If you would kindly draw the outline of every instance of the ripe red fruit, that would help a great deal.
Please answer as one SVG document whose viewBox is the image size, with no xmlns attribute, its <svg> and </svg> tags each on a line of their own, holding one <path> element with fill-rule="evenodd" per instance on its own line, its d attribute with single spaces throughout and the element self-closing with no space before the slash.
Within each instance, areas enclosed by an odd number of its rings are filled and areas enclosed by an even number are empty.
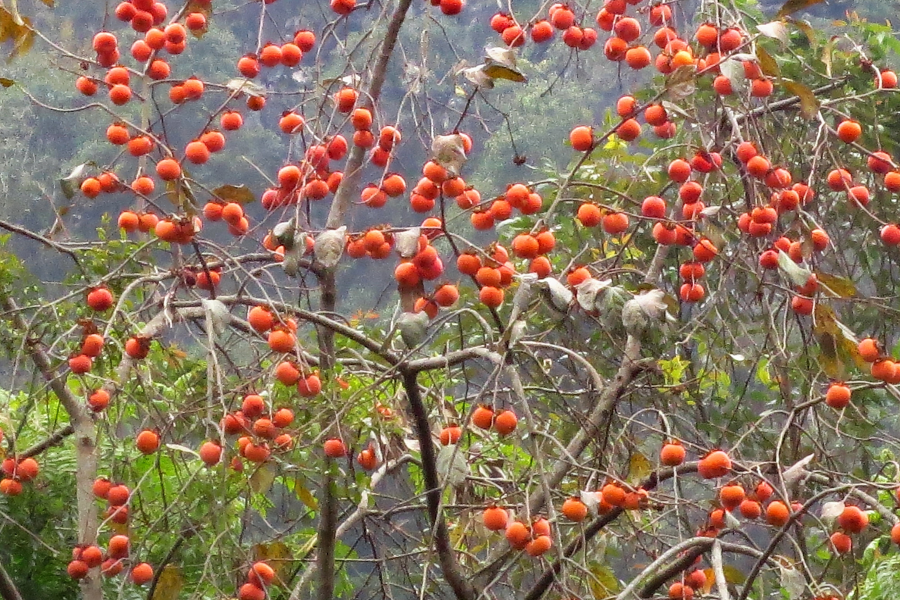
<svg viewBox="0 0 900 600">
<path fill-rule="evenodd" d="M 852 549 L 852 539 L 844 533 L 840 532 L 834 532 L 830 537 L 831 544 L 837 554 L 844 554 L 849 553 Z"/>
<path fill-rule="evenodd" d="M 141 431 L 136 438 L 136 445 L 139 451 L 144 454 L 151 454 L 160 448 L 160 437 L 158 433 L 151 430 L 146 429 Z"/>
<path fill-rule="evenodd" d="M 495 506 L 490 506 L 483 511 L 482 520 L 485 527 L 489 530 L 494 531 L 498 531 L 507 529 L 508 518 L 508 514 L 505 509 Z"/>
<path fill-rule="evenodd" d="M 218 443 L 210 441 L 206 441 L 199 449 L 199 454 L 202 461 L 208 466 L 212 466 L 217 464 L 221 461 L 222 449 Z"/>
<path fill-rule="evenodd" d="M 663 446 L 660 453 L 660 460 L 663 465 L 672 466 L 672 467 L 681 465 L 684 461 L 686 454 L 684 447 L 679 442 L 670 442 Z"/>
<path fill-rule="evenodd" d="M 80 560 L 72 560 L 67 567 L 67 574 L 73 579 L 79 580 L 87 576 L 89 569 L 88 565 L 84 562 Z"/>
<path fill-rule="evenodd" d="M 847 386 L 842 383 L 835 382 L 830 385 L 826 393 L 825 398 L 826 404 L 831 407 L 837 409 L 842 409 L 849 405 L 851 397 L 851 391 Z"/>
<path fill-rule="evenodd" d="M 561 511 L 566 517 L 568 519 L 575 522 L 581 522 L 587 517 L 588 511 L 587 506 L 577 497 L 570 497 L 562 505 Z"/>
<path fill-rule="evenodd" d="M 340 458 L 346 455 L 346 447 L 341 439 L 337 438 L 329 438 L 324 444 L 325 455 L 331 458 Z"/>
<path fill-rule="evenodd" d="M 514 412 L 510 410 L 502 410 L 495 416 L 493 425 L 495 430 L 501 435 L 507 435 L 513 432 L 517 425 L 517 418 Z"/>
<path fill-rule="evenodd" d="M 852 120 L 845 120 L 840 123 L 836 129 L 837 136 L 844 142 L 849 144 L 856 141 L 860 136 L 862 132 L 862 129 L 859 122 Z"/>
<path fill-rule="evenodd" d="M 91 357 L 82 354 L 68 358 L 68 364 L 71 372 L 75 374 L 85 374 L 91 371 L 92 363 Z"/>
<path fill-rule="evenodd" d="M 518 521 L 514 521 L 507 526 L 505 532 L 505 536 L 507 540 L 513 548 L 523 549 L 529 541 L 531 534 L 527 525 Z"/>
<path fill-rule="evenodd" d="M 87 304 L 93 311 L 101 312 L 105 311 L 112 307 L 114 299 L 112 293 L 105 286 L 101 286 L 90 291 L 87 296 Z"/>
<path fill-rule="evenodd" d="M 837 520 L 838 526 L 842 528 L 845 532 L 852 533 L 860 533 L 868 526 L 869 520 L 868 515 L 858 507 L 850 505 L 845 507 Z"/>
<path fill-rule="evenodd" d="M 732 464 L 730 459 L 724 451 L 720 450 L 715 450 L 699 461 L 698 471 L 703 478 L 710 479 L 725 476 L 731 469 Z"/>
<path fill-rule="evenodd" d="M 153 569 L 148 563 L 140 563 L 132 567 L 130 574 L 130 577 L 133 583 L 137 585 L 143 585 L 150 582 L 153 577 Z"/>
<path fill-rule="evenodd" d="M 766 509 L 766 519 L 769 524 L 775 527 L 783 527 L 788 521 L 790 517 L 790 510 L 783 502 L 775 500 L 771 502 Z"/>
<path fill-rule="evenodd" d="M 450 426 L 443 428 L 440 434 L 440 441 L 442 445 L 446 445 L 457 444 L 461 437 L 462 431 L 460 427 L 456 425 L 450 425 Z"/>
</svg>

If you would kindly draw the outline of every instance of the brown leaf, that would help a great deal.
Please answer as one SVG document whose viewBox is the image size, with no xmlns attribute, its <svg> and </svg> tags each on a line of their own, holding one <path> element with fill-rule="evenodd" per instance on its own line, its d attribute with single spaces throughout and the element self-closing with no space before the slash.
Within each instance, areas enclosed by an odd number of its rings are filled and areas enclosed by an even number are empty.
<svg viewBox="0 0 900 600">
<path fill-rule="evenodd" d="M 756 56 L 760 66 L 761 71 L 768 77 L 780 77 L 780 68 L 774 58 L 761 46 L 757 46 L 756 51 Z"/>
<path fill-rule="evenodd" d="M 211 191 L 217 197 L 225 201 L 237 203 L 243 205 L 251 203 L 255 201 L 255 196 L 245 184 L 239 185 L 223 185 Z"/>
<path fill-rule="evenodd" d="M 815 271 L 816 276 L 820 284 L 824 285 L 830 291 L 837 297 L 846 298 L 852 298 L 857 296 L 857 290 L 854 282 L 848 279 L 819 271 Z"/>
<path fill-rule="evenodd" d="M 0 86 L 6 88 L 10 87 L 15 84 L 15 81 L 11 79 L 5 78 L 0 78 Z"/>
<path fill-rule="evenodd" d="M 802 10 L 823 2 L 823 0 L 787 0 L 779 10 L 776 16 L 778 18 L 782 18 Z"/>
<path fill-rule="evenodd" d="M 792 81 L 787 80 L 782 82 L 785 88 L 791 93 L 799 97 L 800 101 L 800 115 L 807 119 L 813 119 L 819 111 L 819 102 L 810 88 L 802 84 Z"/>
</svg>

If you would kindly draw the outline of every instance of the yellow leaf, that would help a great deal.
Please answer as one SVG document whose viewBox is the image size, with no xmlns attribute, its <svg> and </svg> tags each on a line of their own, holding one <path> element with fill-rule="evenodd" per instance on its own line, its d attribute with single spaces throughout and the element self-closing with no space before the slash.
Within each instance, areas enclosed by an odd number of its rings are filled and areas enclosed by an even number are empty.
<svg viewBox="0 0 900 600">
<path fill-rule="evenodd" d="M 160 574 L 153 592 L 151 600 L 178 600 L 179 594 L 184 585 L 184 579 L 179 566 L 167 563 Z"/>
<path fill-rule="evenodd" d="M 309 508 L 312 510 L 317 510 L 318 506 L 317 498 L 302 484 L 300 476 L 295 480 L 294 489 L 295 495 Z"/>
<path fill-rule="evenodd" d="M 784 81 L 783 85 L 789 92 L 799 97 L 800 101 L 800 112 L 803 117 L 809 120 L 815 117 L 819 110 L 819 102 L 810 88 L 802 84 L 792 81 Z"/>
<path fill-rule="evenodd" d="M 251 203 L 255 201 L 255 196 L 246 185 L 223 185 L 216 188 L 211 192 L 214 196 L 223 200 L 236 203 L 243 205 Z"/>
<path fill-rule="evenodd" d="M 723 572 L 726 582 L 731 584 L 738 585 L 743 584 L 746 579 L 745 575 L 738 569 L 731 565 L 723 565 Z M 706 576 L 706 582 L 703 588 L 703 594 L 705 595 L 709 594 L 715 584 L 715 576 L 713 568 L 708 568 L 703 571 Z"/>
<path fill-rule="evenodd" d="M 267 462 L 262 464 L 250 477 L 250 484 L 251 490 L 257 493 L 265 494 L 271 487 L 276 476 L 276 469 L 274 465 Z"/>
<path fill-rule="evenodd" d="M 494 79 L 502 79 L 522 83 L 527 82 L 527 78 L 520 72 L 516 69 L 506 65 L 490 62 L 484 66 L 483 71 L 485 74 Z"/>
<path fill-rule="evenodd" d="M 857 290 L 854 282 L 846 278 L 824 273 L 820 271 L 815 271 L 816 277 L 820 283 L 829 289 L 825 291 L 832 291 L 837 297 L 846 298 L 851 298 L 856 297 Z"/>
<path fill-rule="evenodd" d="M 653 467 L 647 457 L 640 452 L 636 452 L 631 455 L 629 462 L 629 469 L 627 477 L 627 482 L 633 485 L 638 483 L 647 477 L 652 472 Z"/>
<path fill-rule="evenodd" d="M 276 573 L 276 577 L 280 578 L 288 571 L 288 567 L 293 558 L 287 545 L 280 541 L 267 544 L 258 544 L 253 547 L 254 561 L 266 561 L 273 569 Z"/>
<path fill-rule="evenodd" d="M 780 69 L 774 58 L 761 46 L 757 46 L 756 51 L 756 55 L 762 72 L 767 76 L 772 77 L 776 77 L 780 76 Z"/>
</svg>

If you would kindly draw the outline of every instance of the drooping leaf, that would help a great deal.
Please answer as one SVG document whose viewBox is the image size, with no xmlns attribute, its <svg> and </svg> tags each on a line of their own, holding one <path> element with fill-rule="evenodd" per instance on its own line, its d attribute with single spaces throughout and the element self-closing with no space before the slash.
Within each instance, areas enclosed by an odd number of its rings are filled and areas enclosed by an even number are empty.
<svg viewBox="0 0 900 600">
<path fill-rule="evenodd" d="M 782 82 L 785 88 L 792 94 L 799 97 L 800 101 L 800 115 L 807 119 L 814 119 L 819 110 L 819 102 L 810 88 L 798 82 L 785 80 L 787 81 Z"/>
<path fill-rule="evenodd" d="M 778 265 L 779 269 L 792 284 L 796 286 L 801 286 L 806 284 L 811 274 L 810 270 L 797 264 L 783 251 L 779 249 L 778 258 Z"/>
<path fill-rule="evenodd" d="M 788 41 L 785 25 L 783 21 L 773 21 L 768 23 L 757 25 L 757 30 L 764 35 L 771 38 L 777 39 L 786 45 Z"/>
<path fill-rule="evenodd" d="M 803 32 L 810 44 L 814 44 L 816 40 L 815 30 L 812 28 L 808 22 L 792 19 L 787 19 L 787 21 L 795 26 L 802 32 Z"/>
<path fill-rule="evenodd" d="M 820 285 L 826 286 L 827 291 L 833 292 L 835 297 L 848 298 L 856 297 L 857 292 L 856 285 L 849 279 L 825 273 L 817 270 L 815 273 Z"/>
<path fill-rule="evenodd" d="M 180 592 L 184 585 L 184 578 L 180 568 L 176 565 L 172 564 L 167 564 L 160 573 L 152 595 L 150 600 L 178 600 Z"/>
<path fill-rule="evenodd" d="M 746 579 L 746 576 L 736 566 L 725 564 L 722 569 L 726 582 L 735 585 L 742 585 Z M 708 568 L 703 571 L 706 576 L 706 580 L 703 589 L 703 595 L 709 594 L 715 585 L 715 574 L 713 568 Z"/>
<path fill-rule="evenodd" d="M 243 205 L 249 204 L 255 201 L 255 197 L 252 191 L 244 184 L 236 185 L 231 185 L 227 184 L 215 188 L 212 192 L 214 196 L 224 201 L 237 203 Z"/>
<path fill-rule="evenodd" d="M 819 302 L 815 306 L 813 332 L 820 350 L 819 363 L 825 373 L 833 379 L 844 379 L 846 363 L 852 359 L 859 367 L 863 367 L 859 354 L 856 336 L 844 325 L 837 319 L 831 307 L 826 304 Z"/>
<path fill-rule="evenodd" d="M 171 450 L 175 450 L 189 454 L 193 455 L 197 458 L 201 458 L 198 452 L 188 447 L 178 444 L 172 444 L 168 443 L 164 445 Z"/>
<path fill-rule="evenodd" d="M 464 457 L 464 453 L 454 445 L 443 446 L 437 455 L 436 465 L 438 473 L 442 478 L 446 478 L 447 483 L 453 486 L 458 486 L 462 485 L 469 474 L 469 467 Z"/>
<path fill-rule="evenodd" d="M 769 77 L 780 77 L 780 68 L 774 58 L 761 46 L 756 46 L 756 57 L 762 72 Z"/>
<path fill-rule="evenodd" d="M 246 93 L 251 96 L 258 97 L 266 97 L 266 88 L 258 84 L 247 79 L 232 79 L 227 82 L 225 86 L 229 91 Z"/>
<path fill-rule="evenodd" d="M 274 570 L 277 578 L 283 578 L 288 571 L 292 557 L 290 550 L 286 544 L 278 541 L 267 544 L 258 544 L 253 547 L 254 561 L 266 561 Z"/>
<path fill-rule="evenodd" d="M 780 563 L 781 579 L 780 578 L 781 586 L 788 594 L 789 600 L 795 600 L 803 596 L 806 589 L 806 581 L 801 571 L 785 558 L 781 557 Z"/>
<path fill-rule="evenodd" d="M 634 452 L 631 456 L 629 462 L 629 468 L 627 478 L 627 482 L 633 485 L 638 483 L 647 477 L 653 470 L 653 466 L 645 455 L 639 452 Z"/>
<path fill-rule="evenodd" d="M 824 0 L 787 0 L 779 10 L 776 16 L 779 19 L 815 5 L 820 3 Z"/>
<path fill-rule="evenodd" d="M 277 474 L 276 467 L 268 462 L 261 464 L 251 476 L 249 481 L 251 490 L 256 493 L 265 494 L 271 487 Z"/>
<path fill-rule="evenodd" d="M 666 89 L 670 97 L 676 100 L 685 98 L 693 94 L 696 89 L 695 79 L 696 75 L 696 67 L 693 65 L 686 65 L 677 68 L 672 72 L 666 80 Z"/>
<path fill-rule="evenodd" d="M 599 599 L 608 598 L 617 594 L 621 588 L 621 584 L 609 565 L 597 562 L 591 562 L 588 567 L 591 576 L 588 580 L 591 593 L 594 599 Z"/>
<path fill-rule="evenodd" d="M 302 478 L 298 476 L 295 480 L 294 485 L 294 492 L 300 501 L 309 508 L 314 511 L 318 509 L 318 502 L 315 496 L 302 482 Z"/>
<path fill-rule="evenodd" d="M 518 70 L 508 66 L 493 62 L 485 64 L 484 68 L 484 74 L 493 79 L 502 79 L 519 83 L 523 83 L 527 82 L 527 77 Z"/>
</svg>

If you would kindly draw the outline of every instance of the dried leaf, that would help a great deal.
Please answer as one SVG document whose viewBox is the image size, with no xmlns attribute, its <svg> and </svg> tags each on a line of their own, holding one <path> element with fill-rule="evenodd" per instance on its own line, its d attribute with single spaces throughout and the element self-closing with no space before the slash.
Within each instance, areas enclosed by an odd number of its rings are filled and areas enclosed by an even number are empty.
<svg viewBox="0 0 900 600">
<path fill-rule="evenodd" d="M 838 276 L 816 271 L 815 273 L 819 283 L 826 288 L 825 292 L 831 292 L 834 297 L 847 298 L 852 298 L 856 297 L 857 291 L 855 284 L 852 280 Z"/>
<path fill-rule="evenodd" d="M 266 88 L 247 79 L 231 79 L 225 85 L 226 89 L 232 92 L 246 93 L 251 96 L 260 97 L 266 97 Z"/>
<path fill-rule="evenodd" d="M 817 114 L 819 110 L 819 102 L 810 88 L 802 84 L 792 81 L 786 80 L 781 83 L 792 94 L 799 97 L 800 101 L 800 115 L 807 119 L 813 119 Z"/>
<path fill-rule="evenodd" d="M 790 600 L 795 600 L 803 596 L 806 589 L 806 584 L 802 573 L 791 564 L 783 561 L 780 565 L 781 577 L 781 586 L 788 594 Z"/>
<path fill-rule="evenodd" d="M 783 21 L 773 21 L 768 23 L 757 25 L 757 30 L 764 35 L 771 38 L 777 39 L 786 45 L 788 41 L 786 29 Z"/>
<path fill-rule="evenodd" d="M 288 572 L 288 569 L 292 560 L 292 555 L 288 546 L 284 543 L 279 541 L 266 544 L 257 544 L 253 548 L 254 561 L 266 561 L 276 573 L 276 578 L 283 580 Z"/>
<path fill-rule="evenodd" d="M 11 79 L 5 78 L 0 78 L 0 85 L 4 88 L 8 88 L 15 84 L 15 81 Z"/>
<path fill-rule="evenodd" d="M 627 478 L 627 483 L 634 485 L 645 479 L 653 470 L 653 466 L 645 455 L 639 452 L 636 452 L 631 455 L 629 462 L 629 468 Z"/>
<path fill-rule="evenodd" d="M 769 77 L 780 77 L 780 68 L 774 58 L 761 46 L 756 46 L 756 58 L 762 72 L 764 74 Z"/>
<path fill-rule="evenodd" d="M 442 478 L 446 478 L 446 482 L 455 487 L 462 485 L 469 474 L 469 467 L 464 456 L 465 453 L 457 449 L 455 445 L 442 446 L 438 454 L 436 462 L 436 466 L 438 473 Z"/>
<path fill-rule="evenodd" d="M 779 269 L 791 283 L 796 286 L 801 286 L 806 284 L 811 274 L 810 270 L 797 264 L 783 251 L 779 249 L 778 260 L 778 265 Z"/>
<path fill-rule="evenodd" d="M 490 62 L 485 64 L 483 70 L 484 74 L 493 79 L 501 79 L 521 83 L 527 82 L 527 77 L 516 69 L 497 63 Z"/>
<path fill-rule="evenodd" d="M 676 68 L 666 80 L 666 89 L 670 97 L 676 100 L 685 98 L 693 94 L 696 89 L 695 79 L 696 69 L 696 65 L 687 65 Z"/>
<path fill-rule="evenodd" d="M 462 136 L 456 132 L 452 134 L 435 136 L 432 142 L 431 149 L 431 153 L 433 158 L 438 164 L 446 169 L 451 176 L 458 176 L 462 167 L 465 163 L 467 159 L 464 142 Z"/>
<path fill-rule="evenodd" d="M 176 564 L 166 564 L 160 573 L 150 600 L 178 600 L 180 592 L 184 585 L 184 578 L 180 569 Z"/>
<path fill-rule="evenodd" d="M 842 501 L 835 501 L 831 502 L 827 502 L 822 505 L 820 516 L 823 521 L 830 525 L 843 511 L 845 507 L 845 503 Z"/>
<path fill-rule="evenodd" d="M 251 476 L 249 481 L 251 490 L 257 493 L 264 494 L 268 492 L 274 482 L 276 475 L 276 466 L 267 462 L 261 465 Z"/>
<path fill-rule="evenodd" d="M 301 502 L 309 508 L 314 511 L 318 509 L 318 500 L 310 490 L 303 485 L 302 478 L 298 476 L 295 480 L 294 485 L 294 493 Z"/>
<path fill-rule="evenodd" d="M 820 3 L 824 0 L 787 0 L 779 10 L 776 16 L 779 19 Z"/>
<path fill-rule="evenodd" d="M 228 202 L 232 202 L 244 205 L 251 203 L 255 201 L 255 197 L 251 190 L 245 184 L 239 185 L 223 185 L 214 189 L 212 193 L 215 197 Z"/>
</svg>

